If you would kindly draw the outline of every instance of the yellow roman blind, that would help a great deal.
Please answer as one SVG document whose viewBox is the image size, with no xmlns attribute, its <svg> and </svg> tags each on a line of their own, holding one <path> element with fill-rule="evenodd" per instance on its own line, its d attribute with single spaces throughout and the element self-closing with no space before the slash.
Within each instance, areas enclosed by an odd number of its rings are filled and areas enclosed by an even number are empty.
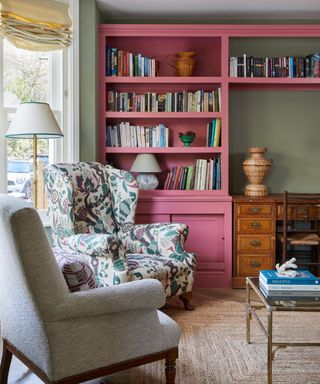
<svg viewBox="0 0 320 384">
<path fill-rule="evenodd" d="M 71 45 L 71 33 L 72 22 L 69 13 L 69 8 L 67 4 L 58 1 L 50 0 L 0 0 L 0 34 L 7 39 L 14 45 L 19 48 L 37 51 L 49 51 L 63 48 Z"/>
</svg>

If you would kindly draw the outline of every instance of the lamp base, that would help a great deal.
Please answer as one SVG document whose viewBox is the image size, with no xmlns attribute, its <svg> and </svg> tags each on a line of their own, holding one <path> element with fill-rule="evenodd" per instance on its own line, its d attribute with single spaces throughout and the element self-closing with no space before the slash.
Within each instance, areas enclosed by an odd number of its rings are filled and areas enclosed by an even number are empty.
<svg viewBox="0 0 320 384">
<path fill-rule="evenodd" d="M 141 173 L 137 176 L 137 180 L 139 188 L 139 189 L 144 190 L 152 190 L 156 189 L 159 183 L 159 182 L 157 178 L 154 174 L 146 173 Z"/>
</svg>

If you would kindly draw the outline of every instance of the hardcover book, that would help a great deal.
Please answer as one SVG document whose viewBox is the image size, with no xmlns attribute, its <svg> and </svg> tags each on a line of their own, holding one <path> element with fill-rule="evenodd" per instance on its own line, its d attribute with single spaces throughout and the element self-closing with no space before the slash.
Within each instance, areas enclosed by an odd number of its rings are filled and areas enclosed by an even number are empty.
<svg viewBox="0 0 320 384">
<path fill-rule="evenodd" d="M 259 282 L 259 284 L 261 288 L 268 292 L 268 294 L 276 293 L 278 291 L 295 291 L 293 292 L 300 291 L 316 291 L 320 292 L 320 285 L 308 284 L 269 284 L 265 283 L 260 277 Z"/>
<path fill-rule="evenodd" d="M 264 281 L 267 285 L 276 284 L 305 285 L 320 285 L 320 280 L 314 275 L 310 272 L 306 270 L 301 270 L 297 271 L 297 277 L 288 277 L 281 275 L 275 270 L 260 270 L 260 279 Z"/>
<path fill-rule="evenodd" d="M 320 301 L 320 291 L 278 291 L 274 292 L 266 291 L 261 285 L 260 288 L 263 294 L 270 300 L 284 300 L 305 301 Z"/>
</svg>

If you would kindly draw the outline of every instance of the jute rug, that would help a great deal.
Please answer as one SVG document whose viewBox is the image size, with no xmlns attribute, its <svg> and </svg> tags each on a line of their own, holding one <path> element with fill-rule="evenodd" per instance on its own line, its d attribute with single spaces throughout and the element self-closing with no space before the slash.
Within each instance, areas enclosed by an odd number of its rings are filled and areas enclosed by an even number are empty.
<svg viewBox="0 0 320 384">
<path fill-rule="evenodd" d="M 216 290 L 214 295 L 207 293 L 196 293 L 195 298 L 196 309 L 192 312 L 183 310 L 179 303 L 174 301 L 165 307 L 164 311 L 178 322 L 182 330 L 182 337 L 180 345 L 180 355 L 177 365 L 177 384 L 254 384 L 267 383 L 266 350 L 266 343 L 259 328 L 253 320 L 252 334 L 254 343 L 248 346 L 245 341 L 245 311 L 243 295 L 234 294 L 232 290 L 228 290 L 229 294 Z M 274 362 L 273 379 L 274 384 L 320 384 L 320 347 L 300 348 L 290 348 L 278 351 Z M 293 341 L 320 341 L 320 314 L 310 314 L 284 313 L 275 315 L 274 335 L 279 339 L 285 340 L 285 336 Z M 92 381 L 89 383 L 122 384 L 165 384 L 164 363 L 158 362 L 110 376 L 105 380 Z M 15 361 L 9 384 L 31 384 L 42 383 L 38 379 Z"/>
</svg>

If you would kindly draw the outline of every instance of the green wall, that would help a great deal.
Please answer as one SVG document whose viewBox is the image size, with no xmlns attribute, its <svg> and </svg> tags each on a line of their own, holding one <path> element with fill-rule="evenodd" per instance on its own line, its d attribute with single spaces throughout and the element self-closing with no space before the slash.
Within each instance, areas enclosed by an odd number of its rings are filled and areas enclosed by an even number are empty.
<svg viewBox="0 0 320 384">
<path fill-rule="evenodd" d="M 102 21 L 95 1 L 90 0 L 80 0 L 80 53 L 80 161 L 95 161 L 97 158 L 97 140 L 98 118 L 98 104 L 97 81 L 97 70 L 98 66 L 97 51 L 97 25 Z"/>
<path fill-rule="evenodd" d="M 320 91 L 247 91 L 237 90 L 230 93 L 230 168 L 230 193 L 236 193 L 243 192 L 246 181 L 242 171 L 242 161 L 247 157 L 246 150 L 248 146 L 265 146 L 269 148 L 266 157 L 273 159 L 273 165 L 270 173 L 266 180 L 271 192 L 281 192 L 286 189 L 297 192 L 320 192 Z"/>
<path fill-rule="evenodd" d="M 246 181 L 242 171 L 242 162 L 246 157 L 246 149 L 250 146 L 265 146 L 269 148 L 268 157 L 273 159 L 273 165 L 266 182 L 272 193 L 281 192 L 285 189 L 298 192 L 319 192 L 320 188 L 320 91 L 310 90 L 271 90 L 232 90 L 230 94 L 229 132 L 230 142 L 230 193 L 236 193 L 243 192 Z M 236 38 L 231 40 L 230 47 L 230 55 L 239 56 L 244 53 L 258 57 L 301 56 L 320 51 L 320 40 L 315 38 L 301 38 L 297 39 L 281 38 Z"/>
<path fill-rule="evenodd" d="M 246 150 L 248 146 L 266 146 L 270 149 L 266 157 L 273 158 L 273 166 L 266 182 L 272 192 L 282 192 L 285 188 L 292 191 L 319 192 L 320 188 L 320 134 L 320 91 L 291 91 L 231 90 L 230 98 L 230 194 L 243 192 L 246 181 L 242 171 L 241 163 L 246 157 Z M 102 21 L 98 10 L 94 1 L 80 0 L 80 159 L 84 161 L 97 160 L 98 97 L 97 92 L 97 25 Z M 230 51 L 232 55 L 240 55 L 244 53 L 260 56 L 306 55 L 312 52 L 320 52 L 320 46 L 319 39 L 262 39 L 243 38 L 232 40 Z M 241 22 L 251 24 L 255 22 L 245 20 Z M 293 22 L 303 24 L 300 19 Z M 134 22 L 146 22 L 140 19 Z M 164 23 L 163 19 L 155 22 Z M 198 23 L 196 19 L 189 22 Z M 313 20 L 315 24 L 320 20 Z"/>
</svg>

